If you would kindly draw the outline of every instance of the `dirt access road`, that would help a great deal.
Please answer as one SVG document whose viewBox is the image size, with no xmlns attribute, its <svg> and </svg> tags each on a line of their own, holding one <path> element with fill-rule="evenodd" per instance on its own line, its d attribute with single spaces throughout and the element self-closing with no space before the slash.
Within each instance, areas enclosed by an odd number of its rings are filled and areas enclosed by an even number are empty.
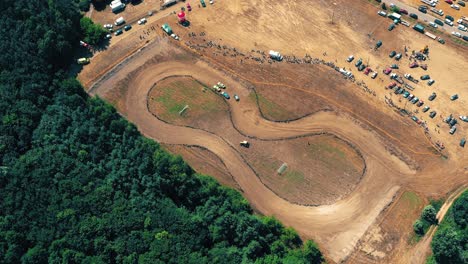
<svg viewBox="0 0 468 264">
<path fill-rule="evenodd" d="M 222 137 L 202 130 L 168 124 L 159 120 L 147 110 L 147 95 L 153 84 L 164 77 L 176 75 L 192 75 L 204 83 L 214 83 L 221 80 L 241 96 L 249 92 L 247 88 L 201 61 L 189 66 L 179 62 L 156 63 L 144 65 L 144 62 L 167 49 L 172 53 L 177 53 L 175 49 L 169 47 L 164 41 L 151 44 L 123 65 L 117 67 L 109 73 L 88 92 L 92 95 L 98 95 L 104 98 L 110 98 L 116 87 L 122 87 L 122 81 L 128 88 L 118 110 L 130 121 L 137 125 L 142 134 L 163 143 L 199 146 L 210 150 L 222 160 L 242 189 L 246 198 L 263 214 L 274 215 L 287 225 L 296 228 L 303 236 L 315 238 L 320 244 L 330 258 L 337 262 L 341 261 L 353 250 L 356 243 L 386 205 L 390 203 L 399 188 L 398 179 L 408 178 L 415 173 L 402 161 L 388 153 L 380 139 L 371 131 L 364 129 L 345 116 L 327 112 L 321 112 L 290 123 L 278 123 L 265 120 L 260 115 L 257 106 L 245 103 L 232 107 L 232 118 L 234 126 L 246 135 L 266 139 L 281 139 L 321 132 L 330 132 L 358 147 L 362 152 L 367 165 L 367 171 L 362 181 L 353 193 L 346 198 L 332 205 L 313 207 L 302 206 L 289 203 L 276 195 L 262 184 L 244 158 L 233 146 L 237 142 L 229 142 Z"/>
</svg>

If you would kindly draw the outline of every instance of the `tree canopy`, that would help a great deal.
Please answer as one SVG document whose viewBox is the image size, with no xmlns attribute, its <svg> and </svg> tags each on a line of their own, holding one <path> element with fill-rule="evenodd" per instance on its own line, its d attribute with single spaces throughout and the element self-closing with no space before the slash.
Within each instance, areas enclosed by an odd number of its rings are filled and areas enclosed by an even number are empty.
<svg viewBox="0 0 468 264">
<path fill-rule="evenodd" d="M 180 157 L 168 154 L 156 143 L 141 136 L 135 126 L 123 119 L 113 107 L 96 98 L 88 98 L 78 81 L 67 74 L 66 69 L 84 33 L 80 31 L 80 16 L 76 2 L 71 0 L 32 1 L 27 0 L 3 0 L 0 4 L 0 70 L 0 201 L 0 263 L 253 263 L 321 263 L 323 258 L 316 244 L 310 240 L 303 243 L 295 231 L 284 227 L 274 218 L 254 215 L 248 203 L 237 191 L 221 186 L 210 177 L 196 174 Z"/>
<path fill-rule="evenodd" d="M 453 204 L 447 213 L 433 238 L 431 245 L 433 253 L 433 259 L 430 261 L 437 263 L 447 263 L 451 264 L 466 263 L 468 262 L 468 228 L 466 224 L 467 218 L 468 191 L 465 191 Z"/>
</svg>

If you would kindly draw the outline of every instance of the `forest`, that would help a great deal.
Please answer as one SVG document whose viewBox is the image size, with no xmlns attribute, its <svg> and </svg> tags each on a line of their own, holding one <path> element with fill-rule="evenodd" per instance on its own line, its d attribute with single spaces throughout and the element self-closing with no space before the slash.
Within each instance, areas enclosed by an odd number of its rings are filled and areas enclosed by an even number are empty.
<svg viewBox="0 0 468 264">
<path fill-rule="evenodd" d="M 80 29 L 84 24 L 91 25 L 89 21 L 82 22 L 77 0 L 54 0 L 42 1 L 20 0 L 1 0 L 0 6 L 0 165 L 0 263 L 320 263 L 325 260 L 314 241 L 302 241 L 293 229 L 285 227 L 273 217 L 255 215 L 248 203 L 239 192 L 222 186 L 210 177 L 197 174 L 179 157 L 167 153 L 155 142 L 141 136 L 135 126 L 123 119 L 112 106 L 97 98 L 89 98 L 78 81 L 68 71 L 69 65 L 74 63 L 74 55 L 79 48 L 79 40 L 94 34 L 102 34 L 97 28 L 89 30 Z"/>
<path fill-rule="evenodd" d="M 434 264 L 438 263 L 443 264 L 447 263 L 451 264 L 468 263 L 468 190 L 465 190 L 462 194 L 452 205 L 437 230 L 434 236 L 431 244 L 433 255 L 427 262 L 429 264 Z"/>
</svg>

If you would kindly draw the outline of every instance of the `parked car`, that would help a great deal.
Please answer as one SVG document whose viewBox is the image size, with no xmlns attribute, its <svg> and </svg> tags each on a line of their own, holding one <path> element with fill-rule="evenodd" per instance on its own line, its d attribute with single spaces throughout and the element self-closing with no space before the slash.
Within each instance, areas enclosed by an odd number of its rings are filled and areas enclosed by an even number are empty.
<svg viewBox="0 0 468 264">
<path fill-rule="evenodd" d="M 230 97 L 228 93 L 223 91 L 221 94 L 225 99 L 230 99 Z"/>
<path fill-rule="evenodd" d="M 451 0 L 445 0 L 445 2 L 449 4 L 453 4 L 453 1 Z"/>
<path fill-rule="evenodd" d="M 459 38 L 462 38 L 462 36 L 459 32 L 453 31 L 452 34 L 453 35 Z"/>
<path fill-rule="evenodd" d="M 392 58 L 397 54 L 396 51 L 392 51 L 389 55 L 390 58 Z"/>
<path fill-rule="evenodd" d="M 373 72 L 371 75 L 371 78 L 374 79 L 377 77 L 378 73 L 377 72 Z"/>
<path fill-rule="evenodd" d="M 407 91 L 406 90 L 403 94 L 403 97 L 406 98 L 411 94 Z"/>
<path fill-rule="evenodd" d="M 417 104 L 418 107 L 421 107 L 424 103 L 423 99 L 422 101 L 421 99 Z"/>
<path fill-rule="evenodd" d="M 103 38 L 107 39 L 107 40 L 112 38 L 112 35 L 110 34 L 105 34 L 107 35 Z"/>
<path fill-rule="evenodd" d="M 450 19 L 445 19 L 444 23 L 445 21 L 445 25 L 446 24 L 450 26 L 453 26 L 454 25 L 453 21 L 449 20 Z"/>
<path fill-rule="evenodd" d="M 425 106 L 422 111 L 425 112 L 426 112 L 431 108 L 429 106 Z"/>
<path fill-rule="evenodd" d="M 362 63 L 362 59 L 360 58 L 355 64 L 356 67 L 359 67 Z"/>
<path fill-rule="evenodd" d="M 418 15 L 413 13 L 410 13 L 409 16 L 414 19 L 418 19 Z"/>
<path fill-rule="evenodd" d="M 459 116 L 460 119 L 465 122 L 468 122 L 468 116 Z"/>
<path fill-rule="evenodd" d="M 424 75 L 419 78 L 422 80 L 426 80 L 430 79 L 430 76 L 428 75 Z"/>
<path fill-rule="evenodd" d="M 371 68 L 367 67 L 364 72 L 365 75 L 367 75 L 373 70 Z"/>
<path fill-rule="evenodd" d="M 455 94 L 453 95 L 449 98 L 453 101 L 458 99 L 459 98 L 458 94 Z"/>
<path fill-rule="evenodd" d="M 387 13 L 384 11 L 378 11 L 378 15 L 385 17 L 387 16 Z"/>
<path fill-rule="evenodd" d="M 440 26 L 443 26 L 444 25 L 443 21 L 439 20 L 440 19 L 435 19 L 434 22 L 435 23 Z"/>
<path fill-rule="evenodd" d="M 431 111 L 429 115 L 431 117 L 429 118 L 434 118 L 437 114 L 437 112 L 435 111 Z"/>
<path fill-rule="evenodd" d="M 391 68 L 387 68 L 383 70 L 383 73 L 387 75 L 389 75 L 392 71 L 392 69 Z"/>
<path fill-rule="evenodd" d="M 435 92 L 434 92 L 429 96 L 428 100 L 431 101 L 433 101 L 436 97 L 437 96 Z"/>
<path fill-rule="evenodd" d="M 188 11 L 192 11 L 192 9 L 190 3 L 187 3 L 186 7 L 187 5 L 187 9 Z"/>
<path fill-rule="evenodd" d="M 468 41 L 468 35 L 467 37 L 466 35 L 462 37 L 463 40 Z"/>
<path fill-rule="evenodd" d="M 457 128 L 458 127 L 454 126 L 450 129 L 449 133 L 452 135 L 456 132 Z"/>
<path fill-rule="evenodd" d="M 458 119 L 454 118 L 449 122 L 449 124 L 451 127 L 457 124 L 457 120 Z"/>
<path fill-rule="evenodd" d="M 452 8 L 456 10 L 460 10 L 460 6 L 456 4 L 452 4 L 451 7 Z"/>
<path fill-rule="evenodd" d="M 418 9 L 418 11 L 419 11 L 423 13 L 427 13 L 427 7 L 425 8 L 420 6 Z"/>
<path fill-rule="evenodd" d="M 117 36 L 123 33 L 122 29 L 118 29 L 114 34 L 116 36 Z"/>
<path fill-rule="evenodd" d="M 411 103 L 416 104 L 419 100 L 419 98 L 418 97 L 414 97 L 411 101 Z"/>
<path fill-rule="evenodd" d="M 429 22 L 429 26 L 433 27 L 434 28 L 438 28 L 438 25 L 433 22 Z"/>
<path fill-rule="evenodd" d="M 465 32 L 468 30 L 466 26 L 462 25 L 458 25 L 458 29 L 462 31 L 466 31 Z"/>
<path fill-rule="evenodd" d="M 400 60 L 402 57 L 402 53 L 398 53 L 395 57 L 396 60 Z"/>
<path fill-rule="evenodd" d="M 131 30 L 132 28 L 132 26 L 130 25 L 126 25 L 125 27 L 124 25 L 124 30 L 127 31 Z"/>
<path fill-rule="evenodd" d="M 434 84 L 435 82 L 435 80 L 431 79 L 430 79 L 427 84 L 430 86 Z"/>
<path fill-rule="evenodd" d="M 445 44 L 445 40 L 442 38 L 438 37 L 438 42 L 442 44 Z"/>
<path fill-rule="evenodd" d="M 451 113 L 444 121 L 448 124 L 452 121 L 453 117 Z"/>
<path fill-rule="evenodd" d="M 113 25 L 111 24 L 104 24 L 103 27 L 110 30 L 111 29 L 113 28 Z"/>
<path fill-rule="evenodd" d="M 366 67 L 366 65 L 362 64 L 358 67 L 359 72 L 360 71 L 363 71 Z"/>
<path fill-rule="evenodd" d="M 466 140 L 465 138 L 462 138 L 460 142 L 460 146 L 463 147 L 465 146 Z"/>
<path fill-rule="evenodd" d="M 354 60 L 354 56 L 352 55 L 351 55 L 347 58 L 347 62 L 350 62 Z"/>
<path fill-rule="evenodd" d="M 241 100 L 240 99 L 238 95 L 236 94 L 234 94 L 234 99 L 237 101 Z"/>
<path fill-rule="evenodd" d="M 391 26 L 388 27 L 388 31 L 392 31 L 394 29 L 396 25 L 393 23 L 389 25 Z"/>
<path fill-rule="evenodd" d="M 412 116 L 411 119 L 416 122 L 418 122 L 418 118 L 416 116 Z"/>
<path fill-rule="evenodd" d="M 448 15 L 447 14 L 445 18 L 453 22 L 454 22 L 454 18 L 452 16 Z"/>
<path fill-rule="evenodd" d="M 398 65 L 396 64 L 392 64 L 390 67 L 393 69 L 399 69 Z"/>
<path fill-rule="evenodd" d="M 411 94 L 407 97 L 408 101 L 410 101 L 415 97 L 413 96 L 415 95 Z"/>
<path fill-rule="evenodd" d="M 457 4 L 461 6 L 465 7 L 465 2 L 461 1 L 460 2 L 459 0 Z"/>
</svg>

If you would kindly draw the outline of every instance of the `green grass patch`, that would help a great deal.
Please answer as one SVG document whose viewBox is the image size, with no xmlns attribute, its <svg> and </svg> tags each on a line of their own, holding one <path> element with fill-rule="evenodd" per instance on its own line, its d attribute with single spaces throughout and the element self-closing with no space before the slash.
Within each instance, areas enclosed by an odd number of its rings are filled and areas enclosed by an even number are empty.
<svg viewBox="0 0 468 264">
<path fill-rule="evenodd" d="M 283 174 L 283 177 L 288 180 L 289 183 L 298 184 L 304 182 L 304 174 L 301 172 L 293 170 L 287 170 L 286 173 Z"/>
<path fill-rule="evenodd" d="M 223 106 L 222 99 L 207 88 L 192 78 L 186 77 L 174 77 L 172 82 L 170 78 L 163 81 L 156 87 L 155 87 L 157 95 L 152 95 L 152 100 L 156 102 L 157 108 L 157 115 L 164 120 L 169 122 L 178 121 L 191 118 L 204 118 L 205 115 L 214 112 L 226 110 L 226 106 Z M 187 104 L 189 108 L 183 115 L 179 115 L 179 113 Z"/>
<path fill-rule="evenodd" d="M 277 121 L 288 120 L 286 119 L 291 118 L 292 114 L 281 106 L 258 93 L 250 93 L 249 97 L 252 101 L 256 102 L 256 100 L 258 100 L 258 104 L 261 111 L 266 118 Z"/>
<path fill-rule="evenodd" d="M 410 209 L 413 210 L 417 208 L 418 208 L 421 203 L 422 202 L 420 197 L 415 193 L 413 192 L 408 191 L 404 193 L 403 194 L 401 198 L 404 202 L 408 203 Z"/>
</svg>

